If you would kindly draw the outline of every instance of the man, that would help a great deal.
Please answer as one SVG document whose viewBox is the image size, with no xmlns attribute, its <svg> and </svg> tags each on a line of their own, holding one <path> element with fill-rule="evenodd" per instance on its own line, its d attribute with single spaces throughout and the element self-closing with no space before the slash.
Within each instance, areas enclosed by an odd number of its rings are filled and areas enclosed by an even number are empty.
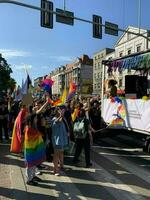
<svg viewBox="0 0 150 200">
<path fill-rule="evenodd" d="M 4 132 L 5 140 L 7 141 L 9 140 L 8 131 L 8 108 L 6 104 L 4 103 L 6 102 L 0 102 L 0 142 L 2 142 L 3 138 L 3 130 Z"/>
</svg>

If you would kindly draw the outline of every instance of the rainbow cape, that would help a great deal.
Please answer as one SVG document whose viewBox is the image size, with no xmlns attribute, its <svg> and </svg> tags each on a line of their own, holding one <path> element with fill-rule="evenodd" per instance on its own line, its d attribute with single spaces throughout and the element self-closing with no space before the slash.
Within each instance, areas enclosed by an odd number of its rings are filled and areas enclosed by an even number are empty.
<svg viewBox="0 0 150 200">
<path fill-rule="evenodd" d="M 31 127 L 26 126 L 25 129 L 25 133 L 24 148 L 24 152 L 25 162 L 26 166 L 30 168 L 31 167 L 36 166 L 40 164 L 44 161 L 45 161 L 46 157 L 45 150 L 44 142 L 42 138 L 42 134 L 37 130 Z"/>
<path fill-rule="evenodd" d="M 22 150 L 22 136 L 21 132 L 22 128 L 22 123 L 25 118 L 26 114 L 27 114 L 27 110 L 25 109 L 21 109 L 21 110 L 18 115 L 15 121 L 13 129 L 12 138 L 11 143 L 10 152 L 16 153 L 20 153 Z"/>
</svg>

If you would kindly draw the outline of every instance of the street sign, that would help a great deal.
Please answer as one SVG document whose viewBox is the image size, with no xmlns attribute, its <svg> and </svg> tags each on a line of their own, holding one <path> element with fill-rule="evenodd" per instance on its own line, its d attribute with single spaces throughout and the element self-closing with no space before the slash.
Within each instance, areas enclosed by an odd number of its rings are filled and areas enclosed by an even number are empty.
<svg viewBox="0 0 150 200">
<path fill-rule="evenodd" d="M 64 10 L 56 8 L 56 14 L 57 12 L 56 17 L 56 22 L 63 23 L 69 25 L 74 25 L 74 13 L 69 11 Z"/>
<path fill-rule="evenodd" d="M 118 36 L 118 25 L 116 24 L 111 23 L 106 21 L 105 24 L 105 33 L 108 34 L 116 36 Z"/>
</svg>

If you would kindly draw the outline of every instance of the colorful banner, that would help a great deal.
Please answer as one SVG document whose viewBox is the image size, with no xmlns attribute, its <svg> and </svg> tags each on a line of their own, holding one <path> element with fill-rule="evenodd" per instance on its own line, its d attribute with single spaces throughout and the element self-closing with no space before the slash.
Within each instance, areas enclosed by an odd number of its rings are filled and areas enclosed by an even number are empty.
<svg viewBox="0 0 150 200">
<path fill-rule="evenodd" d="M 118 102 L 111 102 L 111 100 L 109 99 L 104 99 L 104 102 L 102 116 L 105 122 L 111 124 L 111 123 L 115 118 L 116 120 L 115 113 L 117 116 L 118 110 L 118 109 L 121 109 L 119 110 L 122 120 L 124 117 L 124 126 L 128 128 L 137 129 L 141 130 L 142 131 L 146 131 L 150 132 L 150 100 L 134 99 L 126 99 L 122 100 L 124 106 L 123 110 L 121 107 L 119 108 L 118 104 Z"/>
<path fill-rule="evenodd" d="M 116 60 L 111 61 L 109 62 L 108 60 L 108 64 L 106 61 L 106 65 L 108 65 L 108 72 L 114 71 L 119 70 L 117 71 L 122 71 L 126 69 L 131 69 L 136 70 L 141 69 L 145 68 L 143 69 L 148 69 L 150 65 L 150 53 L 144 53 L 146 54 L 134 55 L 136 56 L 131 56 L 127 58 Z"/>
</svg>

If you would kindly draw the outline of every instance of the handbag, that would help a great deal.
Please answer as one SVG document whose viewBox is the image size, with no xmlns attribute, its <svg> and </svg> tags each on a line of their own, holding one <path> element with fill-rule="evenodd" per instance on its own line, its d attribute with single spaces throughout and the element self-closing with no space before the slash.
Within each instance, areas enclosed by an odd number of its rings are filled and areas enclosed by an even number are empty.
<svg viewBox="0 0 150 200">
<path fill-rule="evenodd" d="M 73 126 L 73 130 L 75 138 L 84 139 L 86 137 L 87 133 L 85 129 L 85 123 L 84 119 L 80 121 L 76 121 Z"/>
</svg>

